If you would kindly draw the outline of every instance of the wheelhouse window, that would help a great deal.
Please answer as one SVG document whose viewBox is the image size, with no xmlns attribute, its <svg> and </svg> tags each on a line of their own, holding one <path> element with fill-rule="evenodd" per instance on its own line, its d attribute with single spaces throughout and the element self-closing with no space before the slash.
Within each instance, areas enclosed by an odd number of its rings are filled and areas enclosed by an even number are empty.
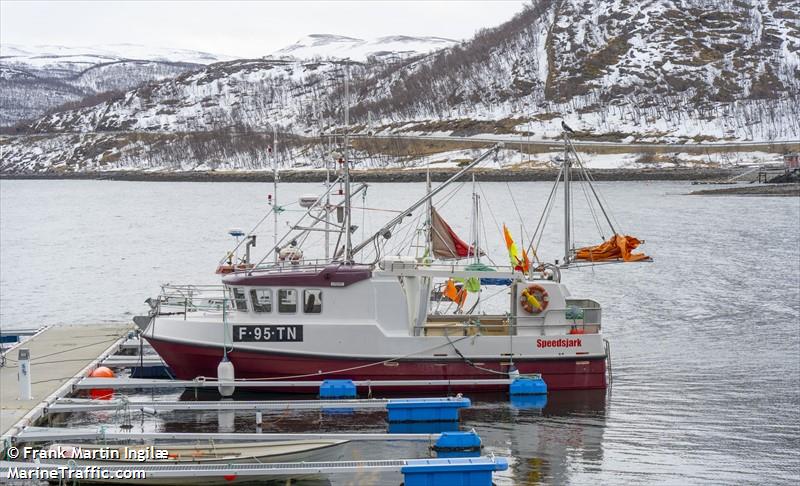
<svg viewBox="0 0 800 486">
<path fill-rule="evenodd" d="M 245 291 L 241 288 L 233 288 L 233 298 L 234 304 L 236 309 L 240 311 L 247 311 L 247 307 L 246 296 Z"/>
<path fill-rule="evenodd" d="M 278 309 L 279 313 L 295 313 L 297 310 L 297 291 L 293 289 L 279 289 L 278 292 Z"/>
<path fill-rule="evenodd" d="M 304 313 L 311 314 L 317 314 L 321 313 L 322 307 L 322 291 L 319 289 L 307 289 L 303 291 Z"/>
<path fill-rule="evenodd" d="M 271 303 L 272 299 L 272 291 L 267 289 L 253 289 L 251 292 L 251 300 L 254 312 L 267 313 L 272 311 L 272 307 Z"/>
</svg>

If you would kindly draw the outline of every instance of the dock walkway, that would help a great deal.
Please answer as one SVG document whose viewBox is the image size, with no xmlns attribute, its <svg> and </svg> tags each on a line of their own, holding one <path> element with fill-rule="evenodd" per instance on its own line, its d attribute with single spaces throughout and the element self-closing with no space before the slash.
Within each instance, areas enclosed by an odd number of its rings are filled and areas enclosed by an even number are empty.
<svg viewBox="0 0 800 486">
<path fill-rule="evenodd" d="M 5 356 L 5 365 L 0 370 L 0 436 L 6 436 L 17 423 L 28 415 L 29 422 L 41 416 L 43 401 L 54 395 L 63 388 L 65 392 L 70 392 L 74 377 L 83 377 L 95 363 L 116 351 L 120 343 L 124 342 L 129 331 L 133 330 L 133 324 L 99 324 L 90 326 L 55 326 L 47 328 L 9 350 Z M 30 349 L 31 362 L 32 400 L 19 400 L 18 371 L 17 355 L 20 348 Z"/>
</svg>

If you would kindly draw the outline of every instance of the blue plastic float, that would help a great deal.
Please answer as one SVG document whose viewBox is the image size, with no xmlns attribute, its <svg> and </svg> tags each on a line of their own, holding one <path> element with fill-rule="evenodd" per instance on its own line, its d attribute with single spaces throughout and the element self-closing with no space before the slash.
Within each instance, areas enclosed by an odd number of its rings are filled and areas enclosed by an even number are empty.
<svg viewBox="0 0 800 486">
<path fill-rule="evenodd" d="M 482 445 L 481 439 L 474 430 L 467 432 L 443 432 L 431 450 L 436 452 L 438 458 L 450 458 L 479 457 L 481 453 Z"/>
<path fill-rule="evenodd" d="M 510 395 L 514 396 L 525 395 L 547 395 L 547 386 L 544 380 L 540 377 L 519 377 L 510 383 Z"/>
<path fill-rule="evenodd" d="M 407 399 L 391 399 L 386 407 L 388 412 L 388 421 L 391 423 L 404 422 L 450 422 L 459 420 L 459 410 L 470 406 L 471 402 L 468 398 L 460 397 L 444 398 L 422 399 L 417 398 Z"/>
<path fill-rule="evenodd" d="M 356 398 L 356 387 L 352 380 L 338 379 L 326 379 L 320 386 L 319 397 L 322 399 L 335 399 Z"/>
<path fill-rule="evenodd" d="M 407 465 L 401 468 L 404 478 L 404 486 L 428 486 L 437 485 L 460 486 L 492 486 L 492 473 L 496 471 L 504 471 L 509 467 L 506 458 L 473 458 L 471 459 L 430 459 L 408 460 Z"/>
</svg>

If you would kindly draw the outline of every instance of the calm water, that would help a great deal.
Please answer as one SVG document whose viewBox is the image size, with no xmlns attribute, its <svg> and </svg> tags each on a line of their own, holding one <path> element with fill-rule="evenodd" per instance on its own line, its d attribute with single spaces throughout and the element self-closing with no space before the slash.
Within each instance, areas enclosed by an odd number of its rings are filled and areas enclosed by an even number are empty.
<svg viewBox="0 0 800 486">
<path fill-rule="evenodd" d="M 500 484 L 693 484 L 794 483 L 800 474 L 800 200 L 792 198 L 692 197 L 681 195 L 692 188 L 686 183 L 600 183 L 600 189 L 623 230 L 647 241 L 644 249 L 656 262 L 567 271 L 563 278 L 574 293 L 588 295 L 604 304 L 604 334 L 612 342 L 614 384 L 609 393 L 550 393 L 544 409 L 520 409 L 507 404 L 505 397 L 475 396 L 475 407 L 463 413 L 462 428 L 475 427 L 486 443 L 486 452 L 513 457 L 511 469 L 496 480 Z M 0 181 L 0 318 L 4 329 L 55 323 L 123 321 L 144 310 L 143 299 L 157 293 L 159 283 L 215 283 L 213 269 L 232 239 L 225 232 L 233 226 L 248 229 L 263 215 L 271 185 L 227 183 L 148 183 L 97 181 Z M 516 201 L 529 233 L 535 225 L 551 186 L 545 183 L 482 184 L 486 247 L 497 262 L 505 262 L 497 223 L 506 222 L 515 234 L 521 233 Z M 381 414 L 361 413 L 348 417 L 298 413 L 271 417 L 270 430 L 384 430 Z M 146 419 L 141 427 L 162 430 L 224 430 L 232 426 L 225 417 L 174 413 Z M 359 206 L 400 209 L 423 192 L 423 184 L 372 184 Z M 470 192 L 467 186 L 439 209 L 458 232 L 466 234 L 470 224 Z M 424 455 L 423 445 L 348 446 L 345 457 L 362 458 Z M 550 260 L 560 257 L 561 207 L 556 206 L 539 254 Z M 600 239 L 587 211 L 575 223 L 578 245 Z M 393 215 L 385 212 L 356 213 L 353 221 L 368 232 Z M 400 476 L 336 478 L 335 484 L 399 484 Z M 281 200 L 294 202 L 300 194 L 319 192 L 315 184 L 283 184 Z M 114 417 L 74 415 L 71 424 L 106 422 Z M 246 414 L 235 416 L 236 430 L 253 430 L 253 418 Z M 389 254 L 406 233 L 397 230 L 385 249 Z M 262 231 L 258 249 L 268 246 L 272 234 Z M 295 204 L 283 216 L 297 217 Z M 579 188 L 575 200 L 584 201 Z"/>
</svg>

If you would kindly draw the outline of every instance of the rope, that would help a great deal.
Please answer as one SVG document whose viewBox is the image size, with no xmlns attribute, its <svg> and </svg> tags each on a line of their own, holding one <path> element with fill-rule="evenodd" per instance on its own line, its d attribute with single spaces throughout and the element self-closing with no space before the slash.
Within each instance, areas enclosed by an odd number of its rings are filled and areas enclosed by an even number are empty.
<svg viewBox="0 0 800 486">
<path fill-rule="evenodd" d="M 547 206 L 545 206 L 542 218 L 540 218 L 540 222 L 544 222 L 542 223 L 541 230 L 538 234 L 538 238 L 536 241 L 535 246 L 532 239 L 531 248 L 535 247 L 537 248 L 540 246 L 541 240 L 544 234 L 544 229 L 552 211 L 554 207 L 555 196 L 557 193 L 557 185 L 554 186 L 554 192 L 551 192 L 551 196 L 548 200 Z M 556 184 L 559 182 L 556 180 Z"/>
<path fill-rule="evenodd" d="M 322 375 L 335 374 L 357 370 L 402 360 L 418 354 L 429 352 L 453 344 L 448 337 L 448 343 L 439 345 L 402 356 L 381 361 L 342 369 L 297 375 L 290 375 L 278 377 L 250 378 L 246 378 L 234 380 L 236 382 L 259 381 L 276 381 L 280 380 L 313 377 Z M 206 376 L 198 376 L 192 381 L 199 382 L 205 382 Z M 474 336 L 465 336 L 455 341 L 457 342 Z"/>
<path fill-rule="evenodd" d="M 598 202 L 599 206 L 611 229 L 612 233 L 618 233 L 614 225 L 622 231 L 622 227 L 616 219 L 611 213 L 607 213 L 604 206 L 609 206 L 608 203 L 602 195 L 595 190 L 593 183 L 596 182 L 590 172 L 586 169 L 585 165 L 570 141 L 569 144 L 581 170 L 585 173 L 588 180 L 590 188 Z"/>
<path fill-rule="evenodd" d="M 510 185 L 507 180 L 505 183 L 510 196 L 517 215 L 519 219 L 519 221 L 523 224 L 522 229 L 522 233 L 521 237 L 523 241 L 526 239 L 524 231 L 524 220 L 519 209 L 512 190 Z"/>
<path fill-rule="evenodd" d="M 598 219 L 594 207 L 594 205 L 587 192 L 584 184 L 582 183 L 580 186 L 587 202 L 588 207 L 596 227 L 600 235 L 602 240 L 605 240 L 605 236 Z M 579 176 L 588 184 L 584 171 L 579 171 Z"/>
<path fill-rule="evenodd" d="M 547 208 L 552 208 L 552 203 L 554 200 L 554 196 L 557 191 L 558 184 L 563 171 L 563 165 L 558 174 L 552 187 L 544 208 L 543 209 L 535 230 L 531 238 L 531 242 L 528 248 L 533 254 L 537 261 L 537 262 L 541 263 L 536 252 L 535 248 L 538 248 L 541 240 L 541 234 L 539 234 L 540 228 L 543 234 L 547 219 L 548 219 L 550 210 Z M 539 238 L 534 245 L 534 241 L 537 237 L 538 234 Z"/>
<path fill-rule="evenodd" d="M 493 370 L 479 366 L 474 363 L 463 355 L 460 351 L 450 339 L 448 335 L 445 332 L 445 336 L 455 352 L 459 355 L 463 361 L 474 368 L 485 372 L 502 375 L 508 376 L 507 372 Z M 471 337 L 470 335 L 465 337 Z"/>
</svg>

